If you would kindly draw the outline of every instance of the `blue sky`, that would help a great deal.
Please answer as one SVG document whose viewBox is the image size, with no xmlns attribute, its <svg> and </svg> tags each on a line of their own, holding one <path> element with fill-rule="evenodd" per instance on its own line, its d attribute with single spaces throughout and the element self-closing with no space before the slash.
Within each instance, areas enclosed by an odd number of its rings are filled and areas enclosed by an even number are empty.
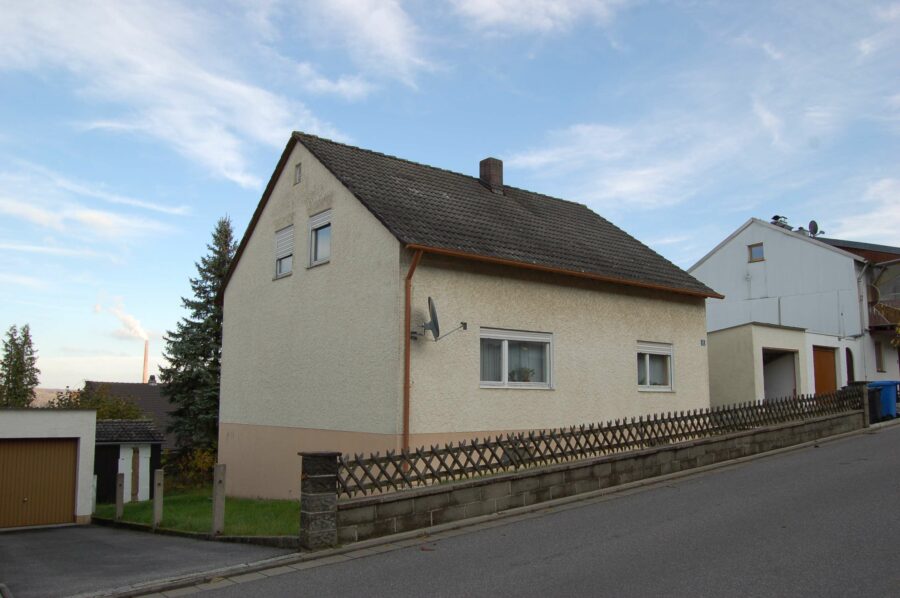
<svg viewBox="0 0 900 598">
<path fill-rule="evenodd" d="M 161 362 L 162 336 L 182 314 L 180 303 L 217 218 L 227 213 L 241 236 L 291 130 L 302 130 L 475 176 L 479 159 L 490 155 L 504 159 L 506 183 L 584 203 L 685 268 L 748 218 L 785 214 L 796 227 L 815 218 L 828 236 L 900 245 L 900 2 L 740 2 L 592 0 L 354 0 L 170 2 L 30 2 L 0 0 L 0 327 L 31 323 L 46 387 L 79 386 L 84 379 L 139 380 L 143 336 L 150 338 L 152 364 Z"/>
</svg>

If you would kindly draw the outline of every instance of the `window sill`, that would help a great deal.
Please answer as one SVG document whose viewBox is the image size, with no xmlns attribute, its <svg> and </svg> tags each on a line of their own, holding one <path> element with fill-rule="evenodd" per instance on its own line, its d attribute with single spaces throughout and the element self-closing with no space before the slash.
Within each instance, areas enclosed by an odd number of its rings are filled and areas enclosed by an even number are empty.
<svg viewBox="0 0 900 598">
<path fill-rule="evenodd" d="M 330 259 L 328 260 L 324 260 L 317 262 L 311 264 L 307 266 L 307 270 L 330 263 Z"/>
<path fill-rule="evenodd" d="M 291 276 L 293 272 L 289 272 L 284 274 L 274 276 L 272 280 L 275 281 L 287 278 Z"/>
<path fill-rule="evenodd" d="M 553 386 L 544 384 L 528 385 L 517 385 L 487 384 L 481 383 L 478 388 L 485 389 L 516 390 L 555 390 Z"/>
<path fill-rule="evenodd" d="M 673 388 L 669 387 L 651 388 L 653 387 L 639 387 L 638 390 L 639 392 L 652 393 L 674 393 L 675 391 Z"/>
</svg>

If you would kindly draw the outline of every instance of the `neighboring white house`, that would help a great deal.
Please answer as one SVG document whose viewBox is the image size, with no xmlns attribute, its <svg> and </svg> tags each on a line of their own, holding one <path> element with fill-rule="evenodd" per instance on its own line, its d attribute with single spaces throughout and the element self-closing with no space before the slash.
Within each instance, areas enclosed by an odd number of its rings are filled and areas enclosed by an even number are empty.
<svg viewBox="0 0 900 598">
<path fill-rule="evenodd" d="M 0 409 L 0 528 L 79 523 L 90 523 L 92 508 L 93 470 L 96 410 L 30 409 Z"/>
<path fill-rule="evenodd" d="M 709 406 L 704 300 L 718 294 L 584 206 L 504 185 L 500 160 L 482 160 L 479 177 L 459 174 L 296 132 L 290 139 L 241 242 L 225 284 L 219 443 L 219 461 L 227 465 L 228 494 L 244 496 L 297 497 L 301 450 L 361 452 L 419 446 L 513 431 L 554 427 Z M 429 298 L 434 299 L 440 324 L 440 341 L 422 326 L 430 321 Z"/>
<path fill-rule="evenodd" d="M 891 344 L 896 327 L 891 291 L 898 282 L 900 248 L 816 238 L 804 229 L 794 230 L 779 217 L 769 222 L 751 218 L 692 267 L 688 272 L 725 295 L 725 299 L 710 299 L 707 303 L 707 324 L 709 335 L 711 402 L 716 405 L 835 390 L 854 381 L 900 379 L 900 357 Z M 881 253 L 871 253 L 872 248 L 879 248 Z"/>
</svg>

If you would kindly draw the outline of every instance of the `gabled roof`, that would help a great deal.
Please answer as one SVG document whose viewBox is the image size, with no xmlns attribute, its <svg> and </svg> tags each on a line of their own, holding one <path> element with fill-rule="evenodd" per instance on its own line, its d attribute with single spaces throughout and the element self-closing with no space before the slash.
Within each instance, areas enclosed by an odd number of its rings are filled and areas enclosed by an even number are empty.
<svg viewBox="0 0 900 598">
<path fill-rule="evenodd" d="M 810 243 L 854 260 L 864 262 L 865 260 L 859 256 L 830 245 L 821 241 L 820 239 L 811 237 L 807 235 L 786 229 L 756 218 L 751 218 L 728 236 L 687 270 L 692 273 L 709 258 L 727 244 L 748 227 L 754 224 L 766 227 L 797 240 Z"/>
<path fill-rule="evenodd" d="M 837 239 L 820 237 L 816 239 L 831 246 L 840 248 L 860 256 L 874 263 L 878 263 L 900 259 L 900 247 Z"/>
<path fill-rule="evenodd" d="M 165 384 L 132 383 L 93 381 L 85 381 L 85 390 L 95 390 L 102 386 L 106 389 L 111 397 L 123 399 L 133 403 L 152 419 L 158 430 L 164 433 L 167 429 L 171 418 L 170 412 L 173 408 L 168 399 L 163 393 Z M 166 434 L 164 448 L 175 448 L 176 444 L 175 434 Z"/>
<path fill-rule="evenodd" d="M 105 443 L 109 444 L 118 443 L 162 443 L 164 438 L 163 434 L 159 432 L 152 421 L 148 420 L 97 420 L 96 425 L 96 436 L 94 441 L 98 444 Z"/>
<path fill-rule="evenodd" d="M 651 249 L 583 205 L 504 185 L 502 194 L 491 192 L 478 178 L 421 164 L 302 133 L 294 132 L 241 242 L 225 281 L 226 286 L 294 145 L 301 142 L 398 240 L 409 248 L 606 281 L 703 297 L 720 297 L 717 293 Z"/>
</svg>

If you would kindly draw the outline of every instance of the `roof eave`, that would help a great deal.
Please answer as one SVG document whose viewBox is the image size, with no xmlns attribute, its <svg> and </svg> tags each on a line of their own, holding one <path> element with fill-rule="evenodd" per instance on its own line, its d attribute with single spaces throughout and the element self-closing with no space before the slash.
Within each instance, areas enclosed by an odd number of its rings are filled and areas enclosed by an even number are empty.
<svg viewBox="0 0 900 598">
<path fill-rule="evenodd" d="M 569 270 L 555 267 L 472 253 L 456 250 L 416 244 L 407 244 L 405 248 L 415 251 L 419 250 L 424 252 L 477 261 L 492 263 L 514 267 L 588 279 L 634 287 L 671 292 L 684 295 L 706 298 L 724 299 L 724 295 L 714 292 L 708 292 L 656 284 L 615 277 L 588 272 Z"/>
</svg>

